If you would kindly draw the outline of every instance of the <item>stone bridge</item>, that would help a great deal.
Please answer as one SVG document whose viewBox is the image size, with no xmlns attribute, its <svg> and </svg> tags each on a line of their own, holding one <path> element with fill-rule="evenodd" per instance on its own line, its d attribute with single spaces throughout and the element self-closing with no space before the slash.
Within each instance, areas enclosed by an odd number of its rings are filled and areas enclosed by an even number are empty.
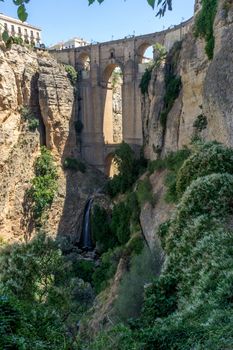
<svg viewBox="0 0 233 350">
<path fill-rule="evenodd" d="M 135 150 L 139 149 L 142 144 L 142 128 L 140 92 L 139 85 L 143 74 L 145 70 L 145 64 L 143 64 L 143 57 L 147 48 L 157 43 L 164 45 L 168 51 L 176 41 L 180 41 L 190 29 L 193 23 L 193 17 L 191 19 L 178 25 L 164 31 L 140 36 L 125 37 L 124 39 L 101 43 L 71 49 L 67 49 L 56 51 L 54 50 L 50 52 L 58 61 L 65 64 L 69 64 L 75 67 L 79 73 L 79 94 L 77 106 L 77 119 L 81 120 L 83 124 L 82 139 L 82 155 L 86 161 L 107 173 L 109 172 L 109 167 L 110 157 L 117 145 L 112 139 L 112 86 L 109 81 L 113 71 L 116 67 L 120 68 L 123 74 L 122 95 L 122 139 L 129 144 Z"/>
</svg>

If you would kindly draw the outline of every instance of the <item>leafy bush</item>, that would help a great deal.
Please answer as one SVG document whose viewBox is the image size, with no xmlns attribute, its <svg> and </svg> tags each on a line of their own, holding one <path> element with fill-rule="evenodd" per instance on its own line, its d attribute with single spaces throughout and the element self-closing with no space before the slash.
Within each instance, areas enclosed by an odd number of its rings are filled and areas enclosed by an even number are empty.
<svg viewBox="0 0 233 350">
<path fill-rule="evenodd" d="M 137 160 L 133 151 L 127 143 L 123 142 L 116 150 L 114 160 L 118 168 L 119 174 L 114 176 L 111 180 L 108 181 L 106 188 L 107 193 L 112 197 L 115 197 L 119 193 L 125 193 L 133 184 L 136 180 L 138 176 L 143 170 L 146 166 L 146 162 L 142 156 Z"/>
<path fill-rule="evenodd" d="M 181 77 L 177 76 L 173 73 L 167 72 L 165 78 L 165 88 L 164 105 L 163 109 L 160 115 L 160 122 L 163 128 L 165 129 L 168 115 L 173 106 L 175 101 L 178 97 L 182 86 Z"/>
<path fill-rule="evenodd" d="M 177 178 L 177 182 L 176 189 L 180 198 L 184 192 L 191 182 L 200 177 L 214 173 L 226 173 L 233 174 L 233 152 L 231 149 L 227 148 L 220 144 L 214 143 L 208 143 L 199 148 L 191 157 L 186 160 L 181 168 L 178 173 Z"/>
<path fill-rule="evenodd" d="M 39 121 L 34 115 L 31 110 L 28 106 L 23 106 L 20 111 L 21 115 L 22 118 L 26 121 L 28 125 L 28 129 L 33 132 L 34 131 L 39 127 Z"/>
<path fill-rule="evenodd" d="M 57 171 L 55 165 L 54 165 L 52 156 L 50 152 L 44 145 L 41 149 L 41 155 L 37 159 L 34 166 L 35 168 L 35 177 L 31 180 L 32 186 L 28 191 L 28 199 L 30 202 L 28 203 L 33 213 L 36 225 L 40 227 L 41 223 L 42 215 L 46 209 L 50 207 L 53 201 L 55 194 L 57 190 Z"/>
<path fill-rule="evenodd" d="M 35 349 L 54 349 L 58 350 L 68 348 L 76 348 L 68 332 L 69 328 L 74 328 L 77 319 L 88 305 L 89 300 L 84 302 L 80 297 L 84 291 L 87 296 L 88 285 L 80 282 L 80 280 L 72 279 L 72 275 L 70 265 L 66 263 L 57 244 L 52 238 L 48 238 L 45 234 L 40 234 L 28 243 L 16 243 L 12 245 L 5 245 L 0 252 L 0 293 L 3 297 L 0 298 L 0 343 L 1 348 L 8 349 L 18 349 L 22 348 L 26 350 Z"/>
<path fill-rule="evenodd" d="M 148 202 L 153 205 L 154 203 L 154 196 L 152 190 L 152 186 L 148 177 L 147 177 L 143 180 L 138 181 L 137 186 L 136 194 L 138 202 L 141 208 L 146 202 Z"/>
<path fill-rule="evenodd" d="M 121 282 L 119 290 L 119 294 L 115 306 L 115 311 L 116 317 L 120 319 L 120 321 L 126 321 L 131 318 L 135 318 L 139 316 L 142 308 L 144 292 L 144 286 L 154 278 L 160 272 L 161 264 L 161 256 L 157 251 L 156 262 L 153 255 L 150 251 L 148 247 L 144 247 L 140 254 L 135 256 L 131 259 L 129 271 L 125 274 Z"/>
<path fill-rule="evenodd" d="M 165 199 L 168 203 L 173 203 L 177 202 L 178 198 L 177 192 L 176 185 L 177 174 L 184 162 L 190 155 L 190 150 L 186 148 L 179 150 L 176 152 L 172 152 L 167 155 L 164 159 L 159 159 L 149 163 L 148 169 L 150 173 L 152 173 L 157 170 L 161 170 L 168 169 L 169 171 L 166 176 L 165 179 L 165 184 L 167 188 Z"/>
<path fill-rule="evenodd" d="M 73 86 L 76 86 L 78 75 L 74 67 L 70 65 L 65 65 L 65 70 L 70 81 Z"/>
<path fill-rule="evenodd" d="M 207 128 L 208 123 L 207 121 L 207 117 L 202 114 L 198 116 L 193 124 L 193 126 L 196 130 L 200 132 Z"/>
<path fill-rule="evenodd" d="M 140 85 L 139 86 L 141 90 L 141 93 L 144 95 L 148 93 L 148 90 L 149 84 L 151 80 L 152 72 L 154 68 L 154 65 L 149 65 L 151 66 L 147 67 L 141 79 Z"/>
<path fill-rule="evenodd" d="M 125 244 L 129 240 L 130 234 L 130 223 L 131 213 L 126 203 L 122 202 L 121 202 L 113 206 L 111 225 L 110 223 L 111 230 L 113 233 L 117 238 L 120 244 Z"/>
<path fill-rule="evenodd" d="M 63 168 L 66 170 L 81 171 L 79 172 L 85 173 L 86 169 L 86 164 L 74 158 L 69 158 L 69 157 L 65 159 L 63 164 Z"/>
<path fill-rule="evenodd" d="M 95 290 L 97 294 L 99 293 L 107 287 L 109 283 L 109 279 L 113 277 L 116 272 L 119 261 L 122 256 L 123 251 L 121 247 L 117 247 L 113 249 L 110 249 L 105 253 L 101 256 L 101 261 L 100 265 L 95 271 L 93 274 L 93 282 Z"/>
<path fill-rule="evenodd" d="M 203 0 L 202 3 L 202 7 L 198 15 L 197 16 L 195 24 L 195 32 L 194 32 L 196 37 L 201 37 L 205 39 L 206 43 L 205 51 L 209 59 L 213 58 L 215 42 L 214 33 L 213 27 L 215 18 L 217 11 L 218 1 L 216 0 Z"/>
<path fill-rule="evenodd" d="M 148 93 L 148 90 L 149 84 L 151 80 L 152 72 L 155 67 L 158 68 L 164 60 L 166 57 L 167 52 L 165 47 L 158 43 L 154 45 L 154 50 L 155 50 L 157 55 L 156 60 L 150 63 L 146 69 L 141 79 L 140 85 L 139 86 L 141 90 L 141 93 L 144 95 Z"/>
<path fill-rule="evenodd" d="M 110 228 L 110 219 L 108 214 L 107 211 L 99 206 L 95 205 L 92 211 L 91 223 L 92 231 L 92 236 L 96 243 L 97 242 L 98 242 L 98 246 L 100 246 L 101 251 L 106 251 L 110 248 L 113 248 L 118 242 L 117 238 L 112 232 Z"/>
<path fill-rule="evenodd" d="M 73 264 L 73 269 L 75 276 L 80 278 L 81 279 L 86 282 L 92 283 L 92 276 L 94 272 L 95 266 L 93 261 L 91 260 L 76 260 Z"/>
</svg>

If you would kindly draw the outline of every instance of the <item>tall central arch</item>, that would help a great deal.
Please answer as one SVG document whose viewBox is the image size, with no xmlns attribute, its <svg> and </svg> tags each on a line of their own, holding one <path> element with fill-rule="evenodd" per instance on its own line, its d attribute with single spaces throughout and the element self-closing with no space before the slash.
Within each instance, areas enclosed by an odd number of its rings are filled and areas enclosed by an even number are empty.
<svg viewBox="0 0 233 350">
<path fill-rule="evenodd" d="M 122 121 L 123 119 L 122 96 L 123 74 L 122 70 L 120 66 L 116 64 L 109 64 L 105 69 L 103 75 L 104 84 L 103 85 L 103 108 L 104 106 L 103 115 L 103 126 L 104 144 L 120 144 L 123 139 L 123 125 Z"/>
</svg>

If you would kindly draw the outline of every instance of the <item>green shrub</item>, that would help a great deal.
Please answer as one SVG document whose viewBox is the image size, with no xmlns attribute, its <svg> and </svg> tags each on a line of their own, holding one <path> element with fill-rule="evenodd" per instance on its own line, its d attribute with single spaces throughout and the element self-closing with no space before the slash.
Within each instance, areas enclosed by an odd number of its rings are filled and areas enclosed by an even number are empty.
<svg viewBox="0 0 233 350">
<path fill-rule="evenodd" d="M 133 184 L 146 165 L 146 163 L 143 157 L 136 159 L 135 153 L 133 151 L 127 143 L 124 142 L 116 149 L 115 154 L 114 161 L 118 169 L 119 174 L 114 176 L 111 180 L 108 181 L 106 188 L 107 193 L 112 197 L 115 197 L 119 193 L 125 193 Z"/>
<path fill-rule="evenodd" d="M 140 85 L 139 86 L 141 90 L 141 93 L 144 95 L 148 93 L 148 90 L 149 84 L 151 80 L 152 73 L 154 66 L 155 65 L 150 65 L 152 66 L 147 67 L 141 79 Z"/>
<path fill-rule="evenodd" d="M 231 149 L 227 148 L 220 144 L 214 143 L 208 143 L 199 148 L 191 157 L 186 160 L 181 168 L 178 173 L 177 178 L 176 190 L 180 198 L 184 192 L 191 182 L 200 177 L 214 173 L 226 173 L 233 174 L 233 152 Z"/>
<path fill-rule="evenodd" d="M 38 129 L 39 125 L 39 120 L 35 118 L 31 119 L 28 121 L 28 126 L 29 130 L 33 132 L 34 131 L 37 129 Z"/>
<path fill-rule="evenodd" d="M 111 230 L 113 233 L 117 238 L 120 244 L 125 244 L 129 240 L 130 234 L 130 223 L 131 213 L 126 203 L 122 202 L 121 202 L 113 206 L 111 225 L 110 223 Z"/>
<path fill-rule="evenodd" d="M 148 247 L 145 247 L 140 254 L 135 256 L 131 259 L 129 271 L 124 275 L 119 288 L 118 297 L 116 301 L 115 308 L 115 313 L 117 317 L 122 321 L 126 321 L 131 318 L 137 318 L 140 314 L 143 303 L 144 289 L 145 284 L 149 283 L 160 271 L 161 263 L 159 256 L 157 257 L 158 261 L 155 262 L 153 255 L 150 251 Z"/>
<path fill-rule="evenodd" d="M 214 34 L 214 30 L 213 28 L 215 17 L 217 12 L 218 0 L 203 0 L 202 3 L 202 7 L 196 18 L 195 25 L 195 32 L 194 32 L 196 37 L 201 37 L 205 39 L 206 43 L 205 51 L 209 59 L 213 58 L 215 42 Z"/>
<path fill-rule="evenodd" d="M 160 122 L 163 128 L 165 129 L 168 115 L 171 110 L 173 106 L 175 101 L 178 97 L 182 86 L 181 77 L 177 76 L 173 73 L 169 72 L 167 72 L 165 76 L 165 88 L 164 105 L 163 109 L 160 115 Z"/>
<path fill-rule="evenodd" d="M 76 86 L 78 75 L 74 67 L 70 65 L 65 65 L 65 70 L 67 74 L 67 76 L 73 86 Z"/>
<path fill-rule="evenodd" d="M 121 247 L 117 247 L 113 249 L 110 249 L 105 253 L 101 256 L 101 262 L 99 268 L 98 266 L 92 276 L 93 280 L 93 283 L 95 290 L 97 294 L 99 293 L 107 287 L 109 283 L 109 279 L 110 279 L 115 275 L 119 261 L 122 256 L 123 251 Z"/>
<path fill-rule="evenodd" d="M 136 253 L 136 255 L 140 254 L 143 249 L 144 245 L 144 240 L 141 234 L 142 233 L 138 234 L 139 233 L 135 234 L 131 237 L 126 246 L 126 252 L 128 256 L 135 255 Z"/>
<path fill-rule="evenodd" d="M 95 266 L 93 261 L 89 260 L 78 260 L 73 263 L 73 269 L 75 276 L 79 277 L 81 279 L 86 282 L 92 283 L 92 276 L 94 272 Z"/>
<path fill-rule="evenodd" d="M 158 160 L 150 161 L 148 163 L 148 170 L 150 174 L 151 174 L 158 170 L 162 170 L 166 169 L 166 161 L 165 163 L 164 159 L 156 159 Z"/>
<path fill-rule="evenodd" d="M 141 207 L 147 202 L 148 202 L 153 205 L 154 203 L 154 196 L 152 190 L 152 186 L 148 177 L 147 177 L 143 180 L 138 181 L 137 186 L 136 194 L 139 205 Z"/>
<path fill-rule="evenodd" d="M 87 172 L 86 171 L 86 167 L 85 163 L 82 162 L 74 158 L 67 158 L 64 160 L 63 167 L 66 171 L 67 170 L 79 171 L 83 173 Z"/>
<path fill-rule="evenodd" d="M 70 329 L 75 329 L 77 320 L 89 305 L 90 301 L 88 291 L 89 286 L 77 279 L 72 278 L 72 273 L 70 265 L 66 263 L 56 242 L 44 234 L 40 233 L 33 240 L 28 243 L 16 243 L 11 245 L 7 245 L 0 249 L 0 294 L 4 296 L 0 298 L 0 347 L 3 349 L 52 349 L 59 350 L 67 348 L 76 348 L 72 340 L 68 331 Z M 80 297 L 85 293 L 85 300 Z"/>
<path fill-rule="evenodd" d="M 196 130 L 200 132 L 207 128 L 208 123 L 207 121 L 207 117 L 202 114 L 198 116 L 193 124 L 193 126 Z"/>
<path fill-rule="evenodd" d="M 34 115 L 31 110 L 28 106 L 23 106 L 20 111 L 22 119 L 27 122 L 29 131 L 30 131 L 34 132 L 39 126 L 39 121 Z"/>
<path fill-rule="evenodd" d="M 53 201 L 55 194 L 57 190 L 57 177 L 58 177 L 56 168 L 53 162 L 52 156 L 50 152 L 44 145 L 41 149 L 41 154 L 35 162 L 35 177 L 31 180 L 32 185 L 27 193 L 28 197 L 29 205 L 33 213 L 34 219 L 37 226 L 41 225 L 42 216 L 45 210 L 49 208 Z"/>
<path fill-rule="evenodd" d="M 95 205 L 92 211 L 91 221 L 92 235 L 93 238 L 95 242 L 98 242 L 98 246 L 100 246 L 101 251 L 106 251 L 110 248 L 112 248 L 118 244 L 118 241 L 116 236 L 111 232 L 110 225 L 110 220 L 109 215 L 105 209 L 100 207 L 100 206 Z"/>
</svg>

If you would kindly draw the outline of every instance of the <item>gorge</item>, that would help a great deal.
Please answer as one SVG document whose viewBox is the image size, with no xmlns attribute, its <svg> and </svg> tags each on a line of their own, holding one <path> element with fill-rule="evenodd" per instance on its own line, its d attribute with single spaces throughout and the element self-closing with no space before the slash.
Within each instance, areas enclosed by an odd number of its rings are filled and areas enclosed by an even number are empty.
<svg viewBox="0 0 233 350">
<path fill-rule="evenodd" d="M 204 12 L 196 0 L 194 18 L 166 31 L 73 49 L 48 52 L 14 44 L 8 48 L 2 42 L 0 48 L 0 251 L 0 349 L 60 349 L 99 350 L 103 349 L 140 350 L 144 349 L 179 350 L 198 349 L 229 350 L 233 347 L 232 321 L 232 216 L 233 154 L 232 121 L 233 99 L 232 87 L 233 73 L 233 3 L 228 0 L 202 0 L 203 9 L 208 5 L 209 12 Z M 212 26 L 212 36 L 207 38 L 200 29 L 200 22 Z M 153 61 L 149 64 L 143 61 L 146 49 L 153 45 Z"/>
</svg>

